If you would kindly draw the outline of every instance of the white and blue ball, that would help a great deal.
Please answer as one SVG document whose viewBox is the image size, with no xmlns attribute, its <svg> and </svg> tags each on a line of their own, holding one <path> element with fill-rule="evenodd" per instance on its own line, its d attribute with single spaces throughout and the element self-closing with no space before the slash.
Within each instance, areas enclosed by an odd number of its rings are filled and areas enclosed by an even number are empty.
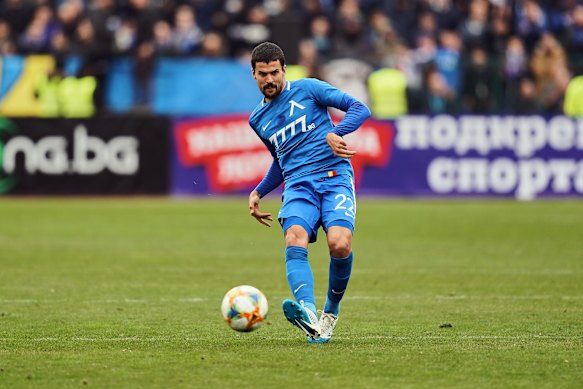
<svg viewBox="0 0 583 389">
<path fill-rule="evenodd" d="M 268 311 L 268 303 L 264 294 L 258 289 L 249 285 L 241 285 L 233 288 L 227 292 L 223 299 L 221 307 L 223 317 L 229 326 L 236 331 L 245 332 L 249 332 L 257 329 L 265 323 Z"/>
</svg>

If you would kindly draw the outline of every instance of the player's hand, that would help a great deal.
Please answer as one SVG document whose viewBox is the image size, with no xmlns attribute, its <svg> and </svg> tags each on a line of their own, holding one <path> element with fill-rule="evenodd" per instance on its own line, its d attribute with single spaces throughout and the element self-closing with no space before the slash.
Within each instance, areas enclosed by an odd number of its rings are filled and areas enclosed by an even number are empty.
<svg viewBox="0 0 583 389">
<path fill-rule="evenodd" d="M 272 227 L 271 226 L 270 222 L 273 221 L 271 213 L 264 213 L 259 210 L 259 206 L 260 196 L 258 192 L 255 190 L 250 193 L 249 198 L 249 207 L 250 215 L 256 219 L 260 223 L 268 227 Z"/>
<path fill-rule="evenodd" d="M 335 155 L 342 158 L 350 158 L 356 154 L 356 151 L 349 150 L 347 144 L 343 138 L 333 132 L 329 132 L 326 137 L 326 140 L 329 146 L 332 150 Z"/>
</svg>

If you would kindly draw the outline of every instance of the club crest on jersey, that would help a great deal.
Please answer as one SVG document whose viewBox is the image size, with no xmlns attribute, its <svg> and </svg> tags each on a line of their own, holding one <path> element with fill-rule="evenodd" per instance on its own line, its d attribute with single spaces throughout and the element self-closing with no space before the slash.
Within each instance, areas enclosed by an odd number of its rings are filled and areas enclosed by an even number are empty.
<svg viewBox="0 0 583 389">
<path fill-rule="evenodd" d="M 290 110 L 289 117 L 293 116 L 294 112 L 294 108 L 296 107 L 302 110 L 306 109 L 305 108 L 304 106 L 298 103 L 293 100 L 290 100 L 289 102 L 290 106 Z"/>
</svg>

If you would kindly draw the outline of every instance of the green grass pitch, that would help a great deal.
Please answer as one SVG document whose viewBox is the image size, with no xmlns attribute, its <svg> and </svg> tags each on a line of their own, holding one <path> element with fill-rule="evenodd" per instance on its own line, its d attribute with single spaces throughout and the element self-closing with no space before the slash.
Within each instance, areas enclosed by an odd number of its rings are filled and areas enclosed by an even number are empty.
<svg viewBox="0 0 583 389">
<path fill-rule="evenodd" d="M 266 229 L 248 215 L 246 198 L 209 199 L 0 199 L 0 388 L 216 388 L 239 387 L 277 388 L 292 387 L 377 388 L 396 387 L 583 388 L 583 202 L 574 200 L 523 203 L 497 200 L 448 201 L 360 199 L 354 244 L 355 264 L 335 335 L 328 345 L 311 345 L 282 317 L 280 301 L 291 296 L 285 277 L 282 234 L 278 225 Z M 256 332 L 244 334 L 229 329 L 220 316 L 220 303 L 225 292 L 237 284 L 250 284 L 262 289 L 271 304 L 267 324 Z M 323 232 L 310 250 L 320 308 L 326 292 L 328 259 Z M 263 201 L 261 209 L 277 214 L 278 202 L 273 198 Z"/>
</svg>

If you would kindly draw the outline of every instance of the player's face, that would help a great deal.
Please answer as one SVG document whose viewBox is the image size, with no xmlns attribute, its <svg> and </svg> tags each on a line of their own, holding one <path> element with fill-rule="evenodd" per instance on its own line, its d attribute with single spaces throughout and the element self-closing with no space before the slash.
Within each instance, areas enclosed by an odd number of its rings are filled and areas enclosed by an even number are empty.
<svg viewBox="0 0 583 389">
<path fill-rule="evenodd" d="M 257 62 L 253 71 L 253 76 L 257 82 L 259 88 L 265 97 L 265 100 L 269 102 L 280 94 L 285 84 L 285 64 L 282 68 L 280 61 L 272 61 L 268 63 Z"/>
</svg>

